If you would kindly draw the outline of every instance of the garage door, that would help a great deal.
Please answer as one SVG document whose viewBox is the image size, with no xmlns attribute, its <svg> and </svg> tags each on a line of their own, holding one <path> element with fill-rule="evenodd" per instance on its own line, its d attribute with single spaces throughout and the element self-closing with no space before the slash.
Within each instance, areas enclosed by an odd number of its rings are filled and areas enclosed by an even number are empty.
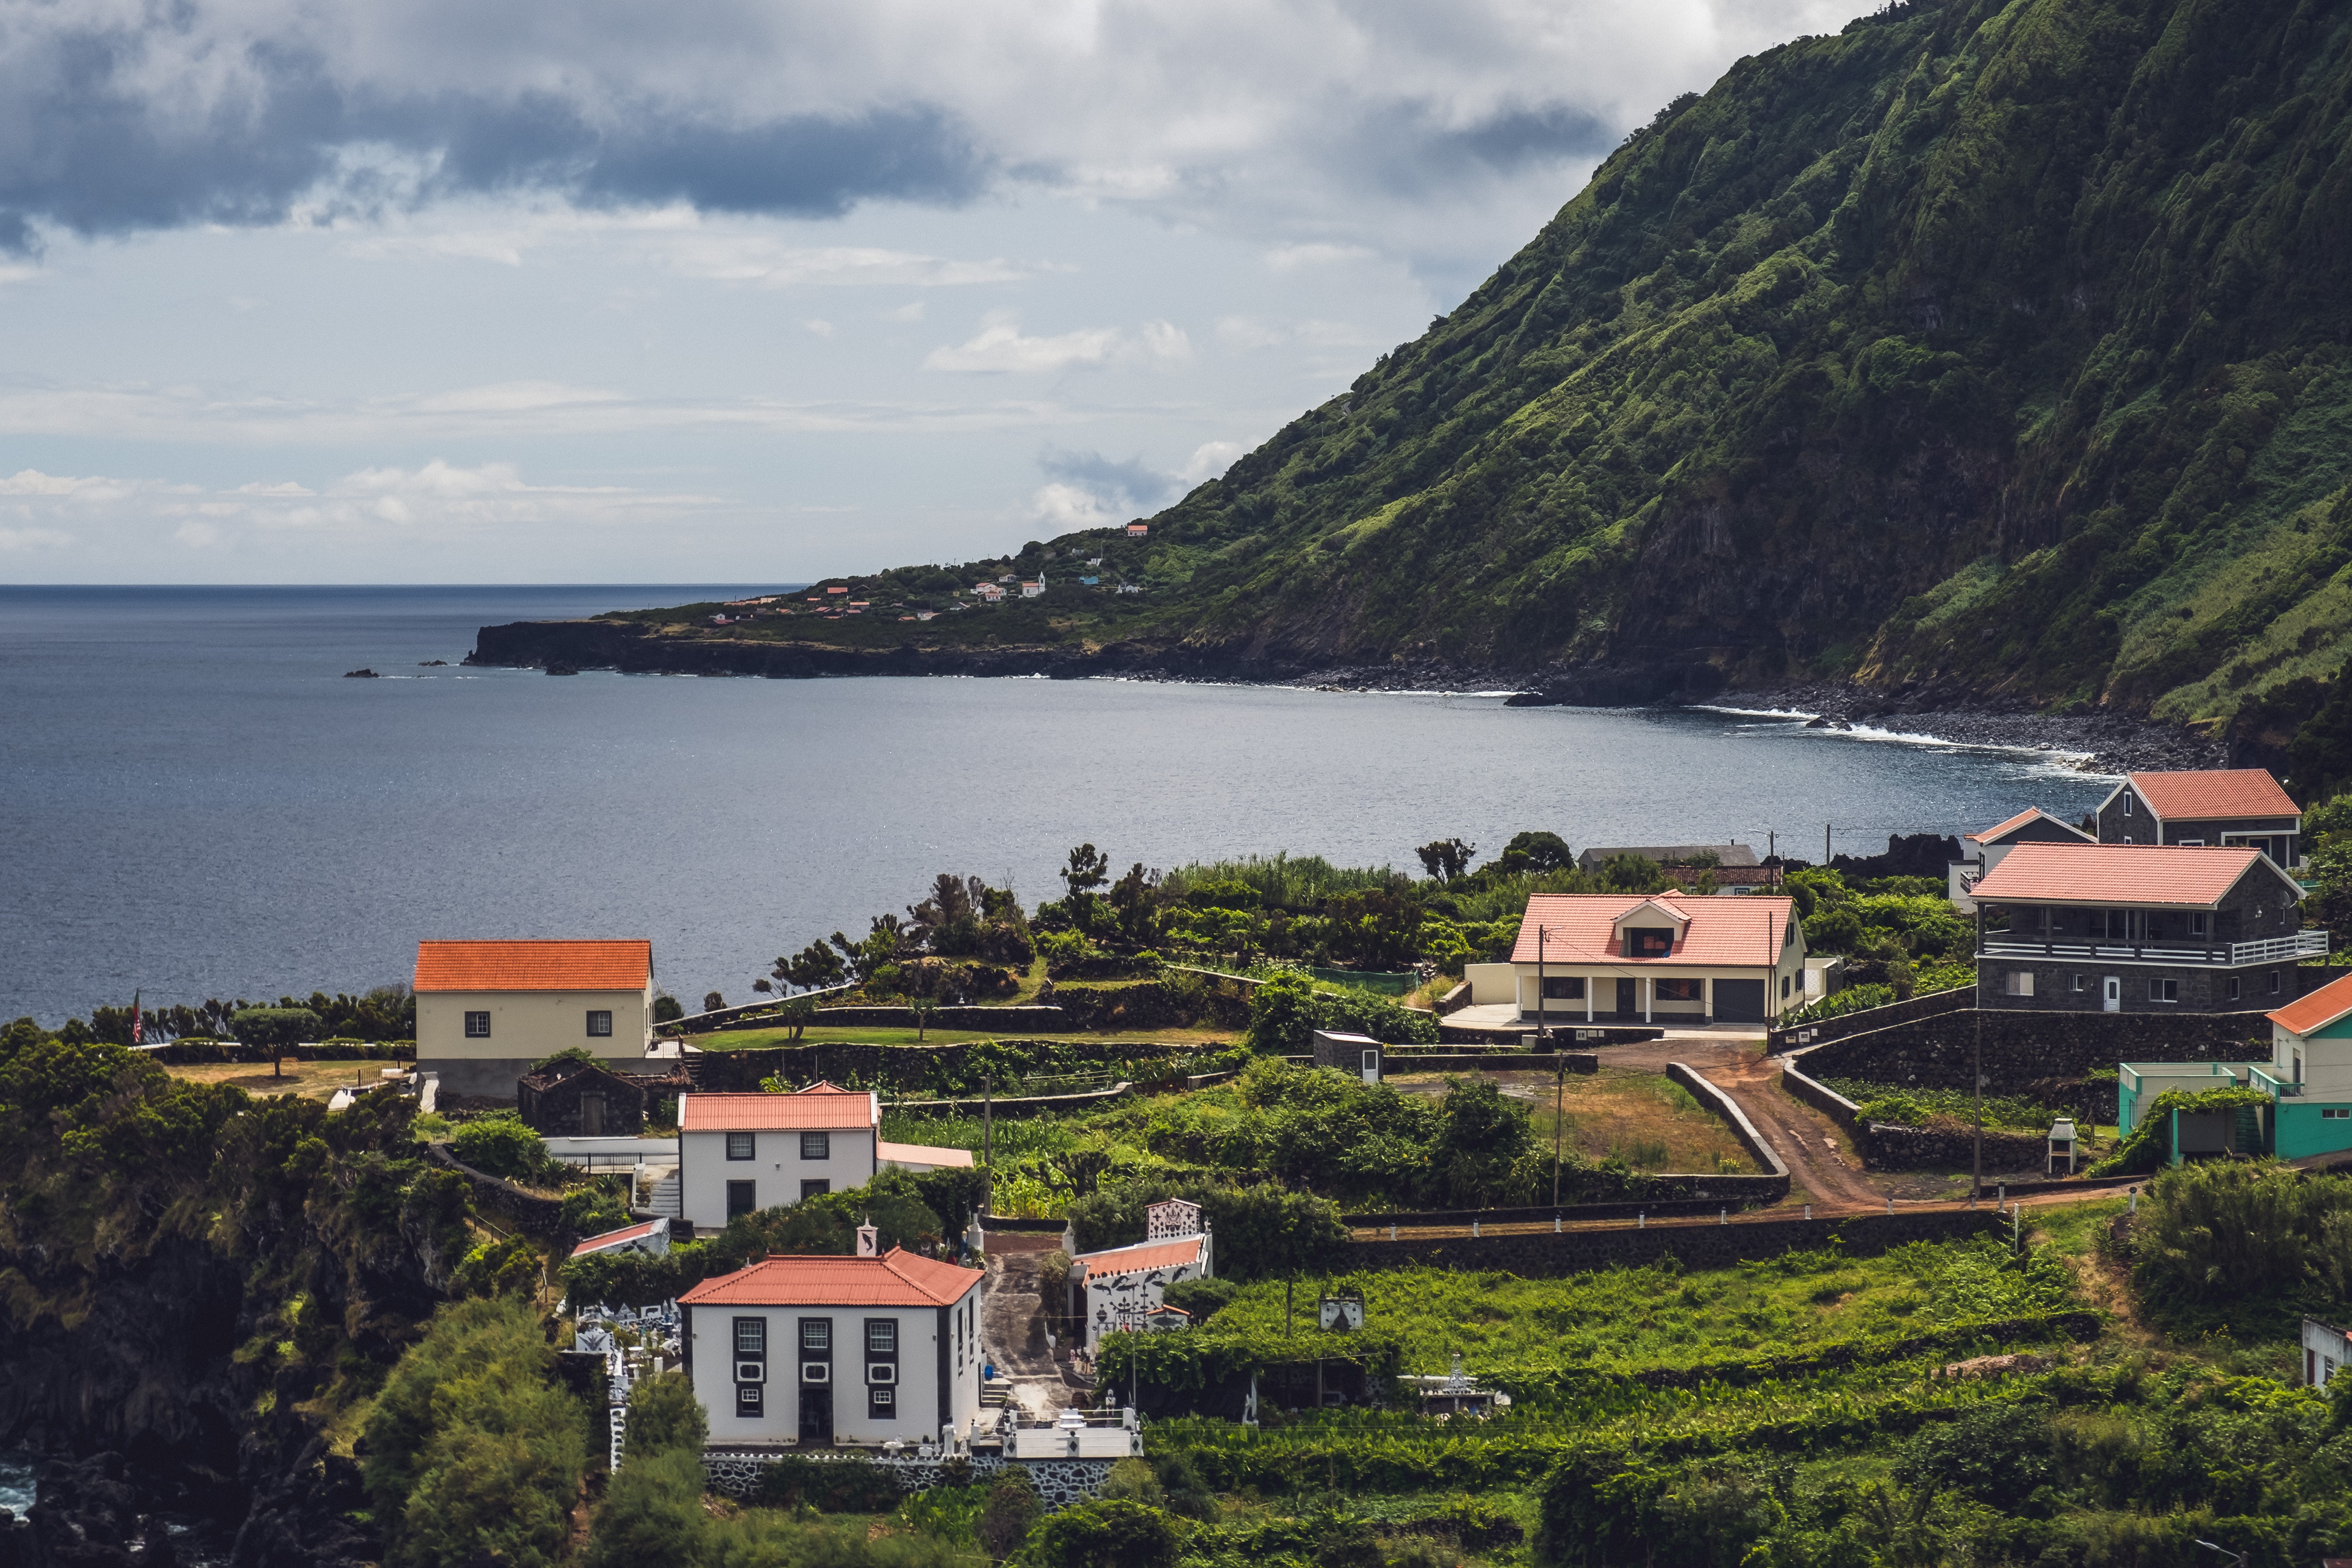
<svg viewBox="0 0 2352 1568">
<path fill-rule="evenodd" d="M 1718 980 L 1713 981 L 1714 1018 L 1723 1021 L 1768 1022 L 1766 1008 L 1766 982 L 1762 980 Z"/>
</svg>

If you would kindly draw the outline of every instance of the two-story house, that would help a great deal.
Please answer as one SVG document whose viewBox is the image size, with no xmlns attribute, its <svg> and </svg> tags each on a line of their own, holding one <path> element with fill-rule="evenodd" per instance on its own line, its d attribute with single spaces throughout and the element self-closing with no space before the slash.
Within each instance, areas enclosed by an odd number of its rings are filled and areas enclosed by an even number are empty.
<svg viewBox="0 0 2352 1568">
<path fill-rule="evenodd" d="M 1508 963 L 1467 966 L 1475 1005 L 1517 1001 L 1520 1022 L 1559 1027 L 1600 1022 L 1766 1022 L 1804 1001 L 1805 946 L 1790 898 L 1759 894 L 1728 900 L 1672 891 L 1658 894 L 1539 894 L 1530 899 Z"/>
<path fill-rule="evenodd" d="M 2250 847 L 2286 867 L 2301 864 L 2301 810 L 2268 771 L 2246 769 L 2129 773 L 2097 810 L 2098 841 L 2110 844 Z"/>
<path fill-rule="evenodd" d="M 895 1249 L 876 1257 L 873 1228 L 860 1228 L 860 1256 L 777 1256 L 697 1284 L 680 1296 L 681 1343 L 690 1384 L 708 1415 L 710 1447 L 815 1447 L 938 1439 L 947 1427 L 968 1428 L 980 1413 L 982 1354 L 978 1325 L 985 1273 Z"/>
<path fill-rule="evenodd" d="M 2052 1010 L 2162 1011 L 2258 1010 L 2280 1006 L 2299 995 L 2301 959 L 2328 952 L 2327 932 L 2300 928 L 2301 889 L 2275 861 L 2256 849 L 2046 842 L 2017 843 L 1972 891 L 1985 926 L 1977 957 L 1979 1007 Z"/>
<path fill-rule="evenodd" d="M 1966 835 L 1960 841 L 1960 858 L 1948 864 L 1948 898 L 1962 913 L 1973 913 L 1975 906 L 1972 894 L 1975 884 L 2017 844 L 2026 842 L 2092 843 L 2092 835 L 2037 807 L 2030 808 L 1981 832 Z"/>
<path fill-rule="evenodd" d="M 895 1144 L 879 1138 L 879 1095 L 822 1082 L 792 1093 L 693 1092 L 678 1096 L 679 1216 L 700 1231 L 715 1231 L 738 1216 L 799 1202 L 811 1196 L 863 1186 L 886 1165 L 919 1171 L 974 1163 L 969 1150 Z"/>
<path fill-rule="evenodd" d="M 419 942 L 413 984 L 416 1007 L 417 1069 L 439 1075 L 440 1092 L 505 1099 L 516 1095 L 517 1082 L 542 1060 L 573 1046 L 608 1061 L 643 1063 L 652 1038 L 654 972 L 650 941 L 634 940 L 427 940 Z"/>
<path fill-rule="evenodd" d="M 2167 1135 L 2174 1165 L 2193 1155 L 2231 1153 L 2298 1160 L 2352 1153 L 2352 977 L 2347 975 L 2267 1014 L 2273 1030 L 2271 1057 L 2265 1061 L 2237 1062 L 2121 1062 L 2117 1094 L 2119 1128 L 2127 1136 L 2149 1119 L 2159 1096 L 2170 1090 L 2192 1092 L 2228 1087 L 2252 1088 L 2269 1096 L 2270 1104 L 2214 1111 L 2172 1110 Z"/>
</svg>

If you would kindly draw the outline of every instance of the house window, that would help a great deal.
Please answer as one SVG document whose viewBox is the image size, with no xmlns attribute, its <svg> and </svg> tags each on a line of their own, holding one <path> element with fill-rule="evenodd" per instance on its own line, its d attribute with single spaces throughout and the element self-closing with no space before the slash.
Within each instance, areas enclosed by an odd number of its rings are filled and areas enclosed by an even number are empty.
<svg viewBox="0 0 2352 1568">
<path fill-rule="evenodd" d="M 487 1010 L 467 1010 L 464 1016 L 464 1030 L 466 1038 L 474 1039 L 489 1038 L 491 1034 L 490 1013 Z"/>
<path fill-rule="evenodd" d="M 1655 982 L 1655 998 L 1659 1001 L 1695 1002 L 1702 1000 L 1702 981 L 1693 978 L 1661 978 Z"/>
<path fill-rule="evenodd" d="M 824 1160 L 829 1158 L 829 1132 L 803 1132 L 800 1135 L 800 1157 L 803 1160 Z"/>
<path fill-rule="evenodd" d="M 756 1183 L 750 1180 L 726 1182 L 727 1218 L 730 1220 L 757 1211 Z"/>
<path fill-rule="evenodd" d="M 870 1319 L 865 1323 L 869 1354 L 896 1355 L 898 1322 L 893 1319 Z"/>
<path fill-rule="evenodd" d="M 764 1358 L 766 1319 L 759 1317 L 740 1317 L 733 1320 L 736 1355 L 740 1358 Z"/>
<path fill-rule="evenodd" d="M 2189 916 L 2189 935 L 2193 937 L 2201 939 L 2209 936 L 2209 915 L 2204 912 L 2191 912 Z"/>
<path fill-rule="evenodd" d="M 868 1389 L 868 1418 L 876 1420 L 895 1420 L 895 1388 L 886 1385 L 870 1385 Z"/>
<path fill-rule="evenodd" d="M 2126 845 L 2129 845 L 2133 844 L 2135 841 L 2131 835 L 2126 833 L 2121 841 Z"/>
<path fill-rule="evenodd" d="M 730 1160 L 750 1160 L 755 1157 L 755 1134 L 748 1131 L 730 1132 L 726 1134 L 726 1157 Z"/>
<path fill-rule="evenodd" d="M 1547 999 L 1582 999 L 1585 994 L 1586 980 L 1580 977 L 1548 977 L 1543 980 L 1542 994 Z"/>
<path fill-rule="evenodd" d="M 801 1345 L 804 1354 L 829 1355 L 831 1319 L 801 1320 Z"/>
<path fill-rule="evenodd" d="M 2176 841 L 2177 847 L 2205 847 L 2205 841 L 2201 839 L 2180 839 Z"/>
<path fill-rule="evenodd" d="M 586 1035 L 591 1038 L 610 1038 L 613 1033 L 613 1016 L 610 1010 L 594 1009 L 586 1011 Z"/>
<path fill-rule="evenodd" d="M 2178 1002 L 2179 998 L 2179 983 L 2177 978 L 2152 978 L 2148 982 L 2148 999 L 2153 1002 Z"/>
<path fill-rule="evenodd" d="M 2031 998 L 2034 995 L 2033 975 L 2032 971 L 2011 971 L 2003 976 L 2003 993 L 2008 996 Z"/>
<path fill-rule="evenodd" d="M 1626 934 L 1631 956 L 1636 957 L 1664 957 L 1671 955 L 1674 934 L 1671 929 L 1643 928 L 1628 928 Z"/>
<path fill-rule="evenodd" d="M 755 1384 L 739 1384 L 737 1387 L 737 1413 L 739 1417 L 757 1419 L 764 1416 L 763 1385 Z"/>
<path fill-rule="evenodd" d="M 2280 993 L 2282 987 L 2282 977 L 2281 971 L 2275 969 L 2268 972 L 2268 991 L 2274 995 Z"/>
<path fill-rule="evenodd" d="M 2121 796 L 2122 813 L 2126 817 L 2132 816 L 2134 811 L 2134 803 L 2133 797 L 2130 792 L 2126 791 Z"/>
<path fill-rule="evenodd" d="M 2233 1001 L 2242 998 L 2242 978 L 2233 975 L 2228 978 L 2226 984 L 2226 999 Z"/>
<path fill-rule="evenodd" d="M 800 1197 L 803 1201 L 814 1197 L 827 1195 L 830 1190 L 829 1178 L 803 1179 L 800 1184 Z"/>
<path fill-rule="evenodd" d="M 1784 1000 L 1790 996 L 1793 977 L 1783 975 L 1780 980 L 1780 996 Z"/>
<path fill-rule="evenodd" d="M 2336 1108 L 2323 1108 L 2321 1114 L 2322 1120 L 2344 1120 L 2352 1119 L 2352 1108 L 2338 1107 Z"/>
<path fill-rule="evenodd" d="M 2085 988 L 2085 977 L 2079 973 L 2072 974 L 2070 989 L 2075 993 L 2083 993 Z"/>
</svg>

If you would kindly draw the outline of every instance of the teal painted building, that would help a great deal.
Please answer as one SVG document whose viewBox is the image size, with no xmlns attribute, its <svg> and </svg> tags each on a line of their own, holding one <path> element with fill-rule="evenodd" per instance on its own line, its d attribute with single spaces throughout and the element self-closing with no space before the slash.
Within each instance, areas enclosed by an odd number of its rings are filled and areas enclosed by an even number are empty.
<svg viewBox="0 0 2352 1568">
<path fill-rule="evenodd" d="M 2352 976 L 2347 976 L 2266 1016 L 2273 1026 L 2273 1057 L 2264 1061 L 2121 1063 L 2118 1090 L 2119 1131 L 2129 1137 L 2157 1096 L 2170 1090 L 2195 1092 L 2232 1086 L 2250 1087 L 2266 1095 L 2270 1103 L 2216 1113 L 2173 1113 L 2172 1162 L 2202 1154 L 2268 1155 L 2287 1161 L 2352 1152 Z"/>
</svg>

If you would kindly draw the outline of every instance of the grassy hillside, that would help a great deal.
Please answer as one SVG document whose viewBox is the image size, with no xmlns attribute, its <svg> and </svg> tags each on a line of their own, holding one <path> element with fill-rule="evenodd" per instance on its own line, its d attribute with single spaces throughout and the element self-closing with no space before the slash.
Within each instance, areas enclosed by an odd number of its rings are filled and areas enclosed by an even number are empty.
<svg viewBox="0 0 2352 1568">
<path fill-rule="evenodd" d="M 2336 669 L 2352 609 L 2351 441 L 2352 160 L 2347 150 L 2352 8 L 2306 0 L 1957 0 L 1907 6 L 1741 61 L 1705 96 L 1677 99 L 1627 141 L 1545 229 L 1456 309 L 1152 521 L 1148 540 L 1078 534 L 964 569 L 923 568 L 850 581 L 866 618 L 771 620 L 724 633 L 888 645 L 1058 642 L 1304 665 L 1412 659 L 1523 670 L 1615 695 L 1837 675 L 1930 697 L 1999 696 L 2060 709 L 2107 705 L 2183 721 L 2223 721 L 2252 695 Z M 1044 601 L 900 623 L 917 603 L 943 607 L 984 568 L 1052 579 Z"/>
</svg>

